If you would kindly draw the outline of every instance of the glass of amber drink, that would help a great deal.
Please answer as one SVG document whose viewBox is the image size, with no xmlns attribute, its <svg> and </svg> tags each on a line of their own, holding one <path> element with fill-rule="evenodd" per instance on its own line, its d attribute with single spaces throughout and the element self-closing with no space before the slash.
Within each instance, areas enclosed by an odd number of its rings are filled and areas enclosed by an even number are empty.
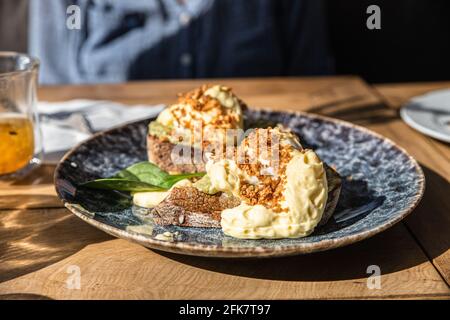
<svg viewBox="0 0 450 320">
<path fill-rule="evenodd" d="M 24 54 L 9 52 L 0 52 L 0 179 L 13 179 L 18 178 L 28 173 L 42 162 L 42 146 L 41 135 L 38 116 L 36 110 L 36 97 L 37 81 L 39 65 L 38 60 Z"/>
</svg>

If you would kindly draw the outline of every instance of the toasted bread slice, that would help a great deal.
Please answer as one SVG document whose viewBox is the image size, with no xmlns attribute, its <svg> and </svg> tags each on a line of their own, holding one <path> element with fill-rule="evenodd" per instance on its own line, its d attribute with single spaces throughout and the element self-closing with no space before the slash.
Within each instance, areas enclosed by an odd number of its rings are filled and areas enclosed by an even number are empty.
<svg viewBox="0 0 450 320">
<path fill-rule="evenodd" d="M 320 221 L 318 225 L 319 226 L 325 225 L 333 215 L 339 200 L 340 192 L 341 192 L 342 180 L 340 176 L 336 170 L 326 164 L 324 166 L 326 171 L 328 190 L 328 194 L 327 201 L 324 212 Z"/>
<path fill-rule="evenodd" d="M 240 200 L 234 197 L 228 196 L 222 193 L 211 195 L 200 191 L 194 187 L 182 187 L 173 189 L 163 202 L 162 202 L 152 210 L 153 216 L 155 223 L 162 225 L 173 225 L 195 227 L 220 228 L 221 211 L 228 208 L 232 208 L 240 204 Z"/>
<path fill-rule="evenodd" d="M 191 149 L 191 159 L 181 161 L 181 157 L 175 154 L 176 153 L 172 154 L 173 149 L 176 145 L 166 140 L 161 139 L 160 137 L 148 134 L 147 137 L 147 149 L 148 157 L 149 161 L 155 164 L 160 168 L 165 171 L 172 173 L 186 173 L 205 172 L 205 163 L 198 161 L 194 161 L 195 148 L 193 146 Z"/>
<path fill-rule="evenodd" d="M 192 227 L 220 228 L 221 212 L 225 209 L 232 208 L 240 204 L 240 200 L 234 197 L 228 196 L 222 193 L 211 195 L 202 192 L 193 187 L 183 187 L 181 188 L 174 188 L 168 196 L 157 206 L 152 211 L 155 223 L 162 225 L 172 225 Z M 339 198 L 341 187 L 341 179 L 338 173 L 330 167 L 325 165 L 328 187 L 328 200 L 321 220 L 319 226 L 326 224 L 332 215 L 336 207 Z"/>
</svg>

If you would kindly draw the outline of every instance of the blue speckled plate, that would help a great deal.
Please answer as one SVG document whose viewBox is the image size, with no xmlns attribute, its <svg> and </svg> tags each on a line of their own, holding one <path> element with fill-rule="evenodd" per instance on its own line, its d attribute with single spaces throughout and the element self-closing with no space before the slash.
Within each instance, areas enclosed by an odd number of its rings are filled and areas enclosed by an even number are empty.
<svg viewBox="0 0 450 320">
<path fill-rule="evenodd" d="M 391 141 L 366 129 L 342 121 L 306 113 L 293 113 L 251 110 L 247 112 L 247 124 L 251 126 L 266 124 L 282 123 L 291 128 L 300 136 L 303 144 L 314 149 L 327 164 L 335 166 L 344 180 L 338 205 L 333 218 L 325 225 L 316 229 L 312 235 L 298 239 L 264 240 L 242 240 L 225 236 L 220 229 L 194 228 L 155 225 L 146 211 L 132 206 L 130 197 L 118 192 L 77 188 L 78 183 L 101 177 L 107 177 L 132 164 L 146 159 L 146 137 L 148 120 L 130 124 L 98 134 L 71 150 L 58 165 L 55 174 L 56 191 L 69 210 L 90 224 L 114 236 L 136 242 L 150 248 L 190 255 L 225 257 L 264 257 L 290 255 L 325 250 L 349 244 L 369 237 L 386 229 L 402 219 L 416 206 L 423 194 L 425 181 L 421 168 L 413 158 Z M 159 240 L 161 234 L 168 231 L 175 235 L 173 241 Z"/>
</svg>

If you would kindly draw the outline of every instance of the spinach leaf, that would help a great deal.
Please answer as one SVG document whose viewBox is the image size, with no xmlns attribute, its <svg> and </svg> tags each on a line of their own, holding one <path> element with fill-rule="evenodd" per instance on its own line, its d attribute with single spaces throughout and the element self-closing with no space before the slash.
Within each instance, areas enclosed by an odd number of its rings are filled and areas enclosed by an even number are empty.
<svg viewBox="0 0 450 320">
<path fill-rule="evenodd" d="M 81 184 L 81 186 L 96 189 L 102 189 L 122 191 L 146 192 L 155 191 L 164 191 L 164 189 L 141 181 L 131 180 L 120 178 L 106 178 L 104 179 L 99 179 L 91 181 Z"/>
<path fill-rule="evenodd" d="M 184 179 L 189 179 L 195 177 L 201 177 L 205 175 L 205 173 L 185 173 L 187 174 L 183 174 L 169 175 L 164 182 L 159 186 L 163 187 L 168 188 L 172 187 L 175 183 Z"/>
<path fill-rule="evenodd" d="M 140 162 L 129 167 L 121 171 L 111 178 L 98 179 L 81 184 L 81 186 L 98 189 L 103 189 L 123 191 L 138 192 L 164 191 L 171 188 L 176 183 L 181 180 L 196 177 L 202 177 L 206 173 L 191 173 L 170 175 L 170 174 L 162 170 L 157 166 L 149 162 Z"/>
<path fill-rule="evenodd" d="M 154 164 L 149 162 L 140 162 L 129 167 L 119 172 L 114 178 L 124 178 L 141 181 L 161 188 L 168 189 L 174 185 L 178 181 L 195 177 L 202 177 L 205 173 L 196 173 L 178 174 L 172 175 L 162 170 Z M 136 179 L 132 178 L 135 177 Z"/>
<path fill-rule="evenodd" d="M 134 177 L 138 180 L 155 186 L 161 186 L 164 182 L 170 175 L 166 172 L 162 170 L 157 166 L 149 162 L 141 162 L 133 165 L 123 170 L 116 174 L 115 178 L 125 178 L 130 179 L 130 177 Z"/>
<path fill-rule="evenodd" d="M 140 181 L 138 177 L 132 173 L 126 170 L 122 170 L 114 176 L 112 177 L 114 178 L 123 179 L 127 180 Z"/>
</svg>

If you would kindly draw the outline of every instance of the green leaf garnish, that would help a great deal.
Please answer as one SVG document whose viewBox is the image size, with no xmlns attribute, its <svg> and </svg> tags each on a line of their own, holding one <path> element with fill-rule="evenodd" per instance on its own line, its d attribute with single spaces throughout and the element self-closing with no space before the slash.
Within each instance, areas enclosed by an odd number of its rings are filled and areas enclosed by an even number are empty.
<svg viewBox="0 0 450 320">
<path fill-rule="evenodd" d="M 133 165 L 123 170 L 116 174 L 115 178 L 125 178 L 130 179 L 130 177 L 134 177 L 138 180 L 155 186 L 161 186 L 164 182 L 167 177 L 170 176 L 168 173 L 162 170 L 157 166 L 149 162 L 141 162 Z"/>
<path fill-rule="evenodd" d="M 178 181 L 195 177 L 202 177 L 205 173 L 196 173 L 178 174 L 172 175 L 162 170 L 154 164 L 149 162 L 140 162 L 129 167 L 123 170 L 116 174 L 115 178 L 124 178 L 132 180 L 136 180 L 150 184 L 164 189 L 168 189 L 174 185 Z"/>
<path fill-rule="evenodd" d="M 149 162 L 140 162 L 129 167 L 119 172 L 114 177 L 94 180 L 81 184 L 81 186 L 98 189 L 103 189 L 136 192 L 140 192 L 163 191 L 171 188 L 176 183 L 184 179 L 189 179 L 195 177 L 202 177 L 206 173 L 194 173 L 178 174 L 172 175 L 162 170 L 157 166 Z"/>
<path fill-rule="evenodd" d="M 122 191 L 139 192 L 164 191 L 165 189 L 155 186 L 149 184 L 141 181 L 129 180 L 121 178 L 105 178 L 103 179 L 98 179 L 81 184 L 81 186 L 96 189 L 101 189 Z"/>
</svg>

